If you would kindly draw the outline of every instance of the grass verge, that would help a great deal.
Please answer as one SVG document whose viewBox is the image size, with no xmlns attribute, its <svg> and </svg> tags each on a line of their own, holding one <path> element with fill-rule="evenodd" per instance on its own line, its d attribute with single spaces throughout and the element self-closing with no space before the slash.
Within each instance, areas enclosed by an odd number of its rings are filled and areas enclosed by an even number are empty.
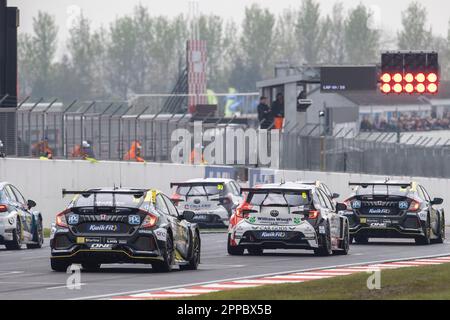
<svg viewBox="0 0 450 320">
<path fill-rule="evenodd" d="M 44 228 L 43 232 L 44 234 L 44 238 L 49 238 L 51 233 L 51 229 L 49 228 Z"/>
<path fill-rule="evenodd" d="M 367 288 L 368 273 L 359 273 L 351 275 L 293 284 L 270 285 L 258 287 L 225 291 L 202 295 L 190 298 L 196 300 L 245 300 L 249 299 L 264 300 L 358 300 L 409 300 L 450 299 L 450 263 L 445 264 L 421 267 L 411 267 L 392 270 L 381 270 L 381 290 L 371 290 Z"/>
</svg>

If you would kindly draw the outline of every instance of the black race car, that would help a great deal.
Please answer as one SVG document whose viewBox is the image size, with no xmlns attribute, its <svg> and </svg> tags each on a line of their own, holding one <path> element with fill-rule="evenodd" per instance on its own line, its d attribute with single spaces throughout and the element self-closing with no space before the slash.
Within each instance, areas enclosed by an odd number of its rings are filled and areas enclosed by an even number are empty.
<svg viewBox="0 0 450 320">
<path fill-rule="evenodd" d="M 51 268 L 56 271 L 66 271 L 69 265 L 73 263 L 81 264 L 83 269 L 92 270 L 100 269 L 101 264 L 118 263 L 138 263 L 151 264 L 153 269 L 158 272 L 169 272 L 174 264 L 178 264 L 181 269 L 197 269 L 200 259 L 201 240 L 199 231 L 196 225 L 186 221 L 193 218 L 194 212 L 186 211 L 180 214 L 169 198 L 159 190 L 115 189 L 93 189 L 85 191 L 69 191 L 63 190 L 63 195 L 70 194 L 76 195 L 65 210 L 56 216 L 56 222 L 52 231 L 50 243 L 51 249 Z"/>
<path fill-rule="evenodd" d="M 443 199 L 439 198 L 432 199 L 424 187 L 414 182 L 398 182 L 387 181 L 379 182 L 348 183 L 356 188 L 354 194 L 346 200 L 347 210 L 343 212 L 349 220 L 351 237 L 358 243 L 367 243 L 370 238 L 414 238 L 417 244 L 430 244 L 431 242 L 442 243 L 445 237 L 445 221 L 444 210 L 434 207 L 443 203 Z"/>
</svg>

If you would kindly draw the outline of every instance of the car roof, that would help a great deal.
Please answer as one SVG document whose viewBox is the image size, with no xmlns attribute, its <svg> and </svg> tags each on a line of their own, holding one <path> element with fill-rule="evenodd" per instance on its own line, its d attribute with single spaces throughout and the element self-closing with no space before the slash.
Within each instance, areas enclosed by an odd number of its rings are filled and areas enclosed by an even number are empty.
<svg viewBox="0 0 450 320">
<path fill-rule="evenodd" d="M 253 188 L 258 189 L 277 189 L 284 190 L 282 189 L 293 190 L 291 189 L 298 190 L 311 190 L 315 189 L 315 185 L 299 184 L 301 183 L 295 182 L 284 182 L 286 183 L 281 183 L 263 184 L 257 185 Z"/>
<path fill-rule="evenodd" d="M 190 179 L 185 182 L 188 183 L 199 183 L 203 182 L 220 183 L 227 183 L 235 180 L 231 179 L 225 178 L 196 178 L 194 179 Z"/>
</svg>

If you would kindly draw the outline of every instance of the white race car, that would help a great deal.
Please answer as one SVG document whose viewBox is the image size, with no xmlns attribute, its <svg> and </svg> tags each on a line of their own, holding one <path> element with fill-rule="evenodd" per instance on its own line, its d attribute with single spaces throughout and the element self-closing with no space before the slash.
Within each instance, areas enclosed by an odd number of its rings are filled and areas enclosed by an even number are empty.
<svg viewBox="0 0 450 320">
<path fill-rule="evenodd" d="M 201 227 L 227 227 L 233 210 L 237 207 L 242 199 L 240 192 L 240 187 L 233 179 L 213 178 L 207 178 L 205 179 L 194 179 L 179 183 L 171 183 L 171 188 L 176 187 L 174 194 L 172 196 L 172 200 L 181 212 L 185 210 L 196 212 L 193 221 Z"/>
<path fill-rule="evenodd" d="M 233 255 L 243 255 L 245 248 L 252 255 L 261 255 L 264 249 L 307 249 L 314 250 L 315 254 L 325 256 L 333 254 L 347 255 L 349 248 L 349 226 L 347 218 L 338 214 L 347 205 L 339 203 L 335 206 L 330 198 L 319 188 L 314 185 L 306 185 L 291 182 L 279 184 L 267 184 L 248 189 L 244 188 L 240 190 L 247 193 L 246 199 L 236 210 L 230 220 L 228 235 L 228 254 Z"/>
</svg>

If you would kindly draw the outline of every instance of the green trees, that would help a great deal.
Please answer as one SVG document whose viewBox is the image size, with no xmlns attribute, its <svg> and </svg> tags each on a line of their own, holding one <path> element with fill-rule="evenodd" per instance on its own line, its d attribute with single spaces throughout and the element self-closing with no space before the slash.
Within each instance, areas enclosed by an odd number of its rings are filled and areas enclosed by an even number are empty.
<svg viewBox="0 0 450 320">
<path fill-rule="evenodd" d="M 432 49 L 439 50 L 443 74 L 450 74 L 450 38 L 433 36 L 427 21 L 427 13 L 424 7 L 417 2 L 411 3 L 402 14 L 402 29 L 392 37 L 384 37 L 381 45 L 381 31 L 371 26 L 372 12 L 362 4 L 345 11 L 342 2 L 336 2 L 331 12 L 325 16 L 322 12 L 318 0 L 304 0 L 296 7 L 287 9 L 277 16 L 268 9 L 256 4 L 246 7 L 244 19 L 240 23 L 222 18 L 216 14 L 201 14 L 198 20 L 200 39 L 207 41 L 208 57 L 208 87 L 217 92 L 227 92 L 230 86 L 242 91 L 255 91 L 255 82 L 272 76 L 274 66 L 277 62 L 286 61 L 295 66 L 306 64 L 366 64 L 379 62 L 379 51 L 386 49 Z M 84 100 L 125 100 L 135 93 L 165 93 L 170 92 L 181 69 L 185 67 L 185 56 L 186 42 L 190 36 L 190 21 L 183 14 L 173 17 L 153 16 L 147 7 L 138 5 L 131 14 L 117 18 L 108 26 L 93 31 L 90 20 L 81 14 L 74 22 L 64 45 L 57 52 L 58 30 L 54 18 L 46 13 L 40 12 L 33 20 L 33 34 L 21 34 L 19 40 L 19 86 L 21 98 L 27 95 L 46 98 L 55 97 L 65 100 L 79 99 Z"/>
<path fill-rule="evenodd" d="M 351 10 L 347 19 L 345 22 L 345 36 L 344 40 L 347 57 L 346 61 L 353 64 L 376 63 L 379 59 L 378 55 L 379 47 L 378 49 L 379 35 L 378 30 L 374 30 L 369 28 L 372 13 L 364 6 L 360 3 L 355 9 Z"/>
<path fill-rule="evenodd" d="M 402 50 L 424 50 L 429 49 L 433 41 L 431 28 L 426 27 L 427 21 L 427 10 L 417 2 L 412 2 L 402 14 L 402 30 L 398 34 L 398 47 Z"/>
</svg>

